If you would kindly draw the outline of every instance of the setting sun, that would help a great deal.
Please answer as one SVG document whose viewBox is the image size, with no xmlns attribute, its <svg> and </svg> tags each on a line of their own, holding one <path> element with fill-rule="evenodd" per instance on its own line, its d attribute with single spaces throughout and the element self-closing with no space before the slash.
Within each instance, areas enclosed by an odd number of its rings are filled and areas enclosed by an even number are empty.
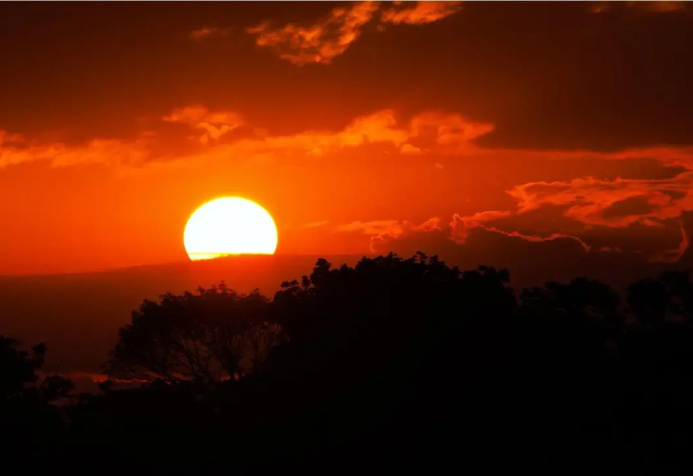
<svg viewBox="0 0 693 476">
<path fill-rule="evenodd" d="M 187 253 L 191 260 L 202 260 L 237 254 L 274 254 L 277 246 L 277 231 L 274 221 L 269 213 L 259 205 L 249 200 L 237 197 L 226 197 L 213 200 L 201 206 L 192 214 L 187 223 L 184 234 L 184 245 Z"/>
</svg>

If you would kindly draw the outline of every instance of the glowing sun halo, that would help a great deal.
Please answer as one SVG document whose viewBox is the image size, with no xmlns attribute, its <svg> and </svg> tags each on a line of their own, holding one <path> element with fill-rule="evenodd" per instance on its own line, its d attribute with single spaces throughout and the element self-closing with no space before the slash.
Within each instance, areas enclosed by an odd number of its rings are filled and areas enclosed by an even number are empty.
<svg viewBox="0 0 693 476">
<path fill-rule="evenodd" d="M 190 217 L 186 225 L 184 233 L 184 245 L 187 253 L 191 260 L 199 260 L 215 258 L 228 255 L 243 254 L 274 254 L 277 246 L 277 231 L 274 221 L 269 213 L 259 205 L 249 200 L 237 197 L 224 197 L 207 202 L 196 210 Z"/>
</svg>

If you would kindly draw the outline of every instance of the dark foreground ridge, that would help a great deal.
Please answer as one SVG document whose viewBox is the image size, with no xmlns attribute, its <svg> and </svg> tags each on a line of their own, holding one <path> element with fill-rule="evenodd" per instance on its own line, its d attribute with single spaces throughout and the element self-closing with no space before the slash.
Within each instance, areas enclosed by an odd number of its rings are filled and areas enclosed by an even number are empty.
<svg viewBox="0 0 693 476">
<path fill-rule="evenodd" d="M 74 395 L 69 381 L 57 376 L 37 378 L 46 349 L 41 345 L 26 353 L 12 339 L 0 338 L 0 424 L 6 435 L 1 457 L 7 470 L 67 470 L 74 474 L 275 474 L 280 471 L 313 474 L 423 470 L 429 475 L 465 471 L 488 474 L 497 469 L 556 473 L 608 470 L 633 474 L 690 470 L 687 455 L 693 441 L 693 285 L 686 271 L 671 271 L 630 284 L 625 302 L 608 285 L 580 277 L 567 284 L 549 283 L 514 294 L 507 271 L 486 267 L 464 272 L 420 253 L 407 260 L 391 254 L 332 270 L 328 262 L 319 259 L 311 275 L 283 285 L 271 300 L 258 293 L 238 294 L 222 284 L 196 293 L 164 294 L 158 302 L 144 301 L 121 332 L 106 369 L 110 377 L 98 395 Z M 135 388 L 117 388 L 127 381 Z"/>
</svg>

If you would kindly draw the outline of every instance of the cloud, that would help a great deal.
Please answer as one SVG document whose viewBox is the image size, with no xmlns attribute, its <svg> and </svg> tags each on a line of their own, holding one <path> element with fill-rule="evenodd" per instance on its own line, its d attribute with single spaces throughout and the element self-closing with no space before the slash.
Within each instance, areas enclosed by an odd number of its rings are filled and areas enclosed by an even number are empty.
<svg viewBox="0 0 693 476">
<path fill-rule="evenodd" d="M 316 228 L 325 226 L 329 224 L 329 220 L 320 220 L 322 221 L 310 222 L 303 225 L 303 228 Z"/>
<path fill-rule="evenodd" d="M 432 227 L 429 220 L 418 226 L 401 222 L 394 233 L 376 235 L 371 238 L 371 252 L 377 254 L 396 253 L 401 256 L 411 256 L 420 251 L 429 254 L 435 254 L 448 263 L 467 269 L 474 268 L 480 264 L 510 268 L 512 276 L 520 275 L 523 284 L 540 284 L 536 280 L 559 279 L 581 273 L 580 267 L 594 255 L 586 244 L 576 237 L 557 234 L 546 236 L 527 235 L 517 232 L 508 232 L 484 225 L 479 220 L 491 220 L 493 216 L 505 214 L 495 212 L 476 214 L 476 218 L 456 215 L 448 226 L 442 225 L 440 220 L 434 219 Z M 464 242 L 455 241 L 453 228 L 460 223 L 465 223 L 465 237 Z M 558 261 L 562 266 L 555 266 Z"/>
<path fill-rule="evenodd" d="M 26 141 L 23 136 L 19 134 L 12 134 L 4 130 L 0 130 L 0 147 L 4 146 L 8 147 L 11 145 L 17 145 Z"/>
<path fill-rule="evenodd" d="M 337 226 L 336 231 L 345 232 L 361 232 L 369 234 L 376 234 L 385 232 L 398 223 L 398 220 L 376 220 L 372 221 L 356 221 L 340 225 Z"/>
<path fill-rule="evenodd" d="M 404 154 L 417 154 L 423 152 L 420 148 L 407 143 L 404 143 L 400 148 L 400 152 Z"/>
<path fill-rule="evenodd" d="M 114 139 L 94 139 L 82 146 L 72 147 L 67 146 L 59 147 L 53 147 L 50 152 L 55 152 L 51 160 L 51 165 L 55 167 L 65 167 L 86 164 L 127 165 L 135 165 L 140 164 L 147 160 L 149 155 L 147 150 L 145 141 L 126 141 Z"/>
<path fill-rule="evenodd" d="M 190 105 L 176 108 L 159 119 L 165 123 L 182 124 L 202 133 L 194 139 L 206 147 L 197 151 L 175 155 L 165 162 L 170 166 L 175 163 L 198 163 L 202 160 L 226 159 L 231 156 L 251 158 L 262 157 L 279 159 L 298 155 L 302 157 L 322 157 L 340 150 L 365 146 L 379 146 L 404 154 L 419 154 L 432 151 L 458 153 L 473 146 L 469 142 L 493 126 L 467 120 L 457 114 L 427 113 L 416 115 L 409 121 L 399 124 L 394 110 L 384 109 L 356 118 L 340 130 L 309 130 L 289 135 L 273 135 L 261 129 L 254 129 L 256 134 L 218 144 L 219 139 L 246 124 L 240 114 L 230 111 L 215 111 L 201 105 Z M 0 167 L 33 162 L 47 162 L 56 167 L 84 164 L 125 165 L 139 166 L 144 163 L 162 161 L 161 157 L 152 156 L 151 148 L 162 141 L 155 130 L 144 131 L 134 140 L 96 138 L 81 145 L 70 146 L 60 143 L 37 145 L 20 135 L 0 130 Z"/>
<path fill-rule="evenodd" d="M 359 232 L 370 235 L 376 234 L 390 234 L 394 236 L 398 236 L 402 234 L 406 228 L 415 227 L 409 222 L 404 221 L 404 222 L 394 219 L 389 219 L 385 220 L 361 221 L 356 221 L 349 223 L 336 226 L 336 231 L 341 232 Z"/>
<path fill-rule="evenodd" d="M 241 154 L 253 156 L 260 154 L 274 153 L 278 156 L 300 153 L 306 156 L 320 157 L 339 150 L 377 144 L 398 148 L 408 140 L 409 136 L 407 131 L 397 127 L 394 111 L 390 110 L 382 110 L 355 119 L 340 131 L 306 131 L 291 135 L 278 136 L 264 135 L 257 138 L 243 139 L 228 146 L 229 149 Z"/>
<path fill-rule="evenodd" d="M 195 129 L 203 130 L 203 134 L 198 139 L 202 144 L 206 144 L 212 140 L 217 140 L 222 136 L 236 129 L 244 124 L 242 117 L 238 113 L 227 111 L 211 111 L 203 106 L 196 105 L 180 108 L 176 108 L 168 115 L 161 119 L 166 122 L 186 124 Z"/>
<path fill-rule="evenodd" d="M 677 247 L 661 250 L 651 250 L 646 255 L 652 262 L 675 262 L 683 258 L 689 245 L 689 235 L 681 220 L 693 211 L 693 150 L 689 147 L 657 147 L 653 148 L 633 149 L 602 154 L 592 152 L 588 154 L 607 160 L 655 159 L 665 166 L 680 168 L 684 170 L 671 177 L 655 179 L 624 179 L 618 177 L 612 180 L 600 179 L 589 176 L 563 181 L 548 182 L 544 181 L 531 182 L 515 186 L 506 192 L 517 201 L 516 214 L 523 215 L 542 210 L 561 209 L 564 218 L 583 225 L 588 230 L 596 227 L 603 229 L 623 229 L 634 234 L 633 227 L 658 228 L 672 231 L 672 222 L 680 222 L 681 238 Z"/>
<path fill-rule="evenodd" d="M 317 23 L 310 26 L 301 26 L 293 24 L 288 24 L 279 28 L 272 28 L 268 22 L 246 29 L 247 33 L 255 35 L 257 46 L 272 48 L 281 58 L 297 65 L 303 65 L 312 63 L 329 64 L 336 57 L 344 53 L 354 41 L 359 38 L 363 26 L 371 20 L 379 5 L 373 2 L 361 2 L 348 7 L 334 9 Z"/>
<path fill-rule="evenodd" d="M 144 163 L 149 157 L 148 143 L 144 138 L 130 141 L 115 139 L 94 139 L 83 144 L 74 146 L 58 143 L 45 145 L 31 144 L 19 135 L 0 131 L 0 169 L 15 165 L 43 162 L 53 167 L 64 167 L 95 164 L 111 166 L 120 165 L 136 165 Z"/>
<path fill-rule="evenodd" d="M 591 250 L 591 247 L 578 237 L 559 233 L 554 233 L 547 236 L 531 235 L 523 234 L 517 231 L 507 232 L 494 227 L 488 227 L 481 225 L 478 227 L 485 229 L 487 231 L 496 233 L 511 237 L 516 237 L 528 242 L 539 243 L 557 240 L 571 240 L 578 244 L 587 252 Z"/>
<path fill-rule="evenodd" d="M 693 235 L 693 212 L 684 212 L 680 218 L 682 237 L 682 242 L 680 248 L 683 248 L 685 240 L 685 245 L 690 245 L 690 240 Z M 686 269 L 693 269 L 693 248 L 687 246 L 684 250 L 684 252 L 679 259 L 679 261 Z"/>
<path fill-rule="evenodd" d="M 627 2 L 628 7 L 647 13 L 668 13 L 684 11 L 686 7 L 685 2 L 681 1 L 670 1 L 658 0 L 656 1 L 631 1 Z"/>
<path fill-rule="evenodd" d="M 619 253 L 623 251 L 618 247 L 617 247 L 604 246 L 594 251 L 608 253 Z"/>
<path fill-rule="evenodd" d="M 343 54 L 361 35 L 363 27 L 374 19 L 381 4 L 374 2 L 359 2 L 347 7 L 334 8 L 330 13 L 312 25 L 299 25 L 290 23 L 281 27 L 272 27 L 269 21 L 246 29 L 247 33 L 254 36 L 256 45 L 273 49 L 280 58 L 296 65 L 317 64 L 329 65 L 333 59 Z M 382 24 L 422 24 L 435 22 L 460 10 L 462 2 L 417 2 L 413 5 L 395 2 L 393 7 L 383 10 L 378 20 Z"/>
<path fill-rule="evenodd" d="M 313 157 L 322 157 L 339 150 L 370 145 L 378 145 L 400 150 L 411 138 L 415 138 L 409 128 L 398 126 L 395 111 L 387 109 L 358 117 L 339 131 L 330 131 L 310 130 L 291 135 L 273 136 L 266 133 L 254 138 L 246 138 L 225 146 L 224 150 L 251 156 L 273 153 L 279 156 L 298 153 Z"/>
<path fill-rule="evenodd" d="M 444 152 L 458 153 L 468 148 L 476 139 L 493 131 L 495 126 L 493 124 L 473 121 L 458 114 L 452 114 L 435 111 L 418 114 L 411 119 L 409 127 L 409 133 L 411 137 L 426 141 L 434 145 L 440 146 L 437 151 Z"/>
<path fill-rule="evenodd" d="M 605 153 L 590 151 L 565 151 L 497 150 L 471 147 L 468 142 L 491 128 L 464 126 L 452 133 L 445 127 L 435 127 L 439 123 L 431 113 L 418 115 L 410 127 L 410 135 L 422 135 L 419 131 L 434 128 L 437 145 L 455 142 L 467 145 L 454 149 L 461 157 L 469 153 L 475 155 L 511 154 L 517 157 L 538 160 L 570 160 L 593 159 L 616 161 L 653 159 L 668 167 L 681 168 L 678 173 L 669 177 L 654 179 L 600 179 L 589 176 L 563 181 L 538 181 L 516 185 L 505 192 L 517 201 L 515 209 L 486 211 L 464 216 L 456 214 L 450 224 L 450 239 L 459 244 L 464 244 L 470 235 L 482 230 L 495 235 L 501 235 L 535 243 L 570 240 L 577 244 L 586 252 L 592 248 L 580 235 L 594 228 L 631 230 L 633 226 L 671 230 L 671 222 L 693 211 L 693 150 L 689 147 L 658 147 L 626 150 Z M 547 229 L 542 233 L 522 231 L 508 227 L 526 225 L 520 217 L 544 211 L 578 224 L 584 228 L 568 227 L 566 222 L 545 219 L 541 227 Z M 681 227 L 681 239 L 676 247 L 659 251 L 651 249 L 643 254 L 644 258 L 659 262 L 672 262 L 682 258 L 689 244 L 689 234 Z M 371 241 L 381 246 L 395 239 L 399 239 L 407 233 L 382 233 Z M 573 228 L 572 234 L 563 233 L 564 228 Z M 509 219 L 516 216 L 520 221 Z M 407 228 L 396 228 L 406 232 Z M 550 231 L 552 222 L 555 229 Z M 618 248 L 612 243 L 611 249 Z"/>
<path fill-rule="evenodd" d="M 340 131 L 307 131 L 289 136 L 266 136 L 261 139 L 252 139 L 241 142 L 247 148 L 255 147 L 263 150 L 300 149 L 313 156 L 321 156 L 336 149 L 351 148 L 371 144 L 391 145 L 404 154 L 419 154 L 425 152 L 424 147 L 438 153 L 457 153 L 461 151 L 474 149 L 473 140 L 492 130 L 494 125 L 471 121 L 457 114 L 445 114 L 437 112 L 417 114 L 407 123 L 399 126 L 394 109 L 384 109 L 356 118 Z"/>
<path fill-rule="evenodd" d="M 596 14 L 600 14 L 605 12 L 609 10 L 609 2 L 605 1 L 601 1 L 599 2 L 592 2 L 588 3 L 588 11 L 591 13 Z"/>
<path fill-rule="evenodd" d="M 480 226 L 485 222 L 494 221 L 510 215 L 511 211 L 485 211 L 481 212 L 478 212 L 470 216 L 462 216 L 454 213 L 452 221 L 450 224 L 452 240 L 460 244 L 464 243 L 468 235 L 468 231 L 473 228 Z"/>
<path fill-rule="evenodd" d="M 669 180 L 617 179 L 612 181 L 596 179 L 592 177 L 578 178 L 568 181 L 526 183 L 512 188 L 506 192 L 517 200 L 518 212 L 523 213 L 549 206 L 567 206 L 564 216 L 589 226 L 624 227 L 637 223 L 649 226 L 658 226 L 658 222 L 679 217 L 683 211 L 693 210 L 693 172 L 685 172 Z"/>
<path fill-rule="evenodd" d="M 393 2 L 394 6 L 390 8 L 383 10 L 380 18 L 383 23 L 402 24 L 425 24 L 435 22 L 451 15 L 459 11 L 462 7 L 462 2 L 453 2 L 417 1 L 412 6 L 412 2 Z"/>
<path fill-rule="evenodd" d="M 396 128 L 396 120 L 394 111 L 389 109 L 376 112 L 370 115 L 361 117 L 356 119 L 338 135 L 343 146 L 354 146 L 362 144 L 365 142 L 389 142 L 397 146 L 403 145 L 409 138 L 408 132 Z"/>
<path fill-rule="evenodd" d="M 693 172 L 686 172 L 671 179 L 661 180 L 601 180 L 590 177 L 561 182 L 536 182 L 520 185 L 507 192 L 517 200 L 516 210 L 489 210 L 468 215 L 454 214 L 451 222 L 445 227 L 437 217 L 418 225 L 406 220 L 377 220 L 365 222 L 354 222 L 335 228 L 339 232 L 359 232 L 370 236 L 370 250 L 375 253 L 397 252 L 401 254 L 412 254 L 418 250 L 426 251 L 441 250 L 441 254 L 458 256 L 458 248 L 468 246 L 471 239 L 482 235 L 500 246 L 504 243 L 516 250 L 522 249 L 518 242 L 532 243 L 534 252 L 541 253 L 541 247 L 553 243 L 551 250 L 570 249 L 576 257 L 581 253 L 607 252 L 628 255 L 627 259 L 633 259 L 634 249 L 626 253 L 612 240 L 619 235 L 585 233 L 595 239 L 599 247 L 593 248 L 579 233 L 565 234 L 559 221 L 557 225 L 558 229 L 542 233 L 521 231 L 513 228 L 509 217 L 518 217 L 544 209 L 556 211 L 566 218 L 582 224 L 586 233 L 590 228 L 609 229 L 627 229 L 629 233 L 640 233 L 632 227 L 662 228 L 659 240 L 669 235 L 671 220 L 679 220 L 681 237 L 676 246 L 657 249 L 646 246 L 641 251 L 639 262 L 673 263 L 681 260 L 687 253 L 690 243 L 689 230 L 681 223 L 681 217 L 691 215 L 693 208 Z M 515 254 L 495 250 L 508 259 Z M 475 251 L 483 245 L 478 241 L 471 246 Z M 525 259 L 519 253 L 516 259 Z"/>
<path fill-rule="evenodd" d="M 398 121 L 395 111 L 390 108 L 357 117 L 340 130 L 309 130 L 289 135 L 273 135 L 261 129 L 254 136 L 241 138 L 233 142 L 211 146 L 204 150 L 204 154 L 207 158 L 232 156 L 249 158 L 258 157 L 279 159 L 289 157 L 324 157 L 341 150 L 369 146 L 375 146 L 405 155 L 421 154 L 433 152 L 441 154 L 460 154 L 466 152 L 478 153 L 478 149 L 472 141 L 493 129 L 493 125 L 469 120 L 459 115 L 439 112 L 427 112 L 413 116 L 409 121 Z M 189 106 L 176 109 L 169 115 L 164 117 L 164 121 L 187 124 L 194 128 L 205 130 L 204 135 L 198 139 L 204 144 L 234 129 L 236 124 L 244 124 L 238 114 L 226 112 L 213 113 L 201 106 Z M 198 153 L 180 160 L 199 161 Z"/>
<path fill-rule="evenodd" d="M 391 219 L 366 221 L 356 221 L 349 223 L 336 226 L 333 231 L 336 232 L 357 232 L 366 235 L 370 235 L 371 251 L 374 252 L 390 241 L 409 234 L 420 232 L 441 231 L 441 218 L 435 217 L 425 221 L 418 225 L 406 220 Z"/>
<path fill-rule="evenodd" d="M 636 13 L 647 14 L 652 14 L 671 13 L 685 11 L 687 2 L 683 1 L 667 1 L 663 0 L 645 1 L 612 2 L 605 1 L 595 2 L 588 2 L 588 11 L 595 14 L 600 14 L 622 8 Z"/>
<path fill-rule="evenodd" d="M 602 218 L 609 219 L 631 216 L 643 215 L 654 211 L 656 207 L 651 201 L 651 197 L 644 195 L 634 195 L 612 203 L 608 206 L 602 209 L 601 214 Z"/>
<path fill-rule="evenodd" d="M 375 223 L 379 223 L 379 227 L 363 226 L 361 229 L 365 234 L 372 235 L 370 239 L 370 251 L 376 253 L 393 240 L 398 239 L 404 236 L 421 233 L 438 232 L 442 232 L 441 219 L 437 217 L 433 217 L 418 225 L 408 221 L 390 220 L 370 222 L 361 225 L 371 225 Z M 383 222 L 389 222 L 387 225 Z"/>
<path fill-rule="evenodd" d="M 204 27 L 194 30 L 189 33 L 189 38 L 194 40 L 199 41 L 212 38 L 225 37 L 230 33 L 230 28 Z"/>
<path fill-rule="evenodd" d="M 510 237 L 518 238 L 526 241 L 538 243 L 560 239 L 566 239 L 573 240 L 578 243 L 586 251 L 590 251 L 590 246 L 577 237 L 559 233 L 555 233 L 545 236 L 523 234 L 518 231 L 507 232 L 495 227 L 483 225 L 486 222 L 492 222 L 511 215 L 511 211 L 486 211 L 482 212 L 478 212 L 470 216 L 462 216 L 454 213 L 452 222 L 450 224 L 452 240 L 459 244 L 464 244 L 468 238 L 470 231 L 476 228 L 482 228 L 489 232 L 501 234 Z"/>
<path fill-rule="evenodd" d="M 679 220 L 679 227 L 681 235 L 681 239 L 678 246 L 674 249 L 669 249 L 657 251 L 648 258 L 652 262 L 660 262 L 675 263 L 682 259 L 688 250 L 690 243 L 690 238 L 682 220 Z"/>
<path fill-rule="evenodd" d="M 688 169 L 693 169 L 693 147 L 688 146 L 676 147 L 663 147 L 655 147 L 635 149 L 628 149 L 620 151 L 602 154 L 591 152 L 590 155 L 600 158 L 611 160 L 644 159 L 649 159 L 653 158 L 670 167 L 682 167 Z"/>
<path fill-rule="evenodd" d="M 454 214 L 451 222 L 446 226 L 442 224 L 442 220 L 438 217 L 431 218 L 418 225 L 406 220 L 397 220 L 393 219 L 368 221 L 367 222 L 357 221 L 337 226 L 335 232 L 359 232 L 370 236 L 370 251 L 376 253 L 394 251 L 393 246 L 403 240 L 424 245 L 430 238 L 432 232 L 437 237 L 443 234 L 449 243 L 447 247 L 464 245 L 475 230 L 482 229 L 489 233 L 495 234 L 534 243 L 540 243 L 558 240 L 569 240 L 578 244 L 585 252 L 590 251 L 590 246 L 577 237 L 556 233 L 547 236 L 531 235 L 523 234 L 517 231 L 507 232 L 491 226 L 483 225 L 487 222 L 491 222 L 510 215 L 510 211 L 484 211 L 468 216 Z M 411 249 L 406 250 L 413 253 Z"/>
<path fill-rule="evenodd" d="M 525 160 L 578 161 L 622 161 L 649 160 L 657 162 L 667 167 L 689 169 L 693 169 L 693 146 L 658 146 L 654 147 L 631 148 L 609 152 L 605 152 L 586 149 L 539 149 L 515 148 L 511 149 L 503 148 L 477 148 L 473 151 L 475 156 L 481 154 L 498 157 L 511 155 L 519 159 Z M 463 154 L 467 151 L 464 147 L 453 152 L 457 154 Z M 486 126 L 493 127 L 492 123 Z"/>
</svg>

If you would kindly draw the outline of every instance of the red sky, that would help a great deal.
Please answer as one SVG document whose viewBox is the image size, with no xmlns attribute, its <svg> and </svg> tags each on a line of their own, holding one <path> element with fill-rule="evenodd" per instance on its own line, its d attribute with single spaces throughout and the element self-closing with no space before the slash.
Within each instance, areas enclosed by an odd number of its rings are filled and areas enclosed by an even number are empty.
<svg viewBox="0 0 693 476">
<path fill-rule="evenodd" d="M 693 7 L 676 2 L 562 3 L 236 3 L 25 3 L 0 3 L 0 257 L 0 274 L 61 273 L 186 260 L 182 237 L 187 218 L 201 204 L 220 195 L 240 195 L 260 203 L 273 215 L 279 230 L 278 254 L 364 254 L 390 251 L 475 252 L 572 256 L 614 254 L 647 261 L 676 261 L 686 252 L 693 200 L 693 64 L 689 60 Z"/>
</svg>

